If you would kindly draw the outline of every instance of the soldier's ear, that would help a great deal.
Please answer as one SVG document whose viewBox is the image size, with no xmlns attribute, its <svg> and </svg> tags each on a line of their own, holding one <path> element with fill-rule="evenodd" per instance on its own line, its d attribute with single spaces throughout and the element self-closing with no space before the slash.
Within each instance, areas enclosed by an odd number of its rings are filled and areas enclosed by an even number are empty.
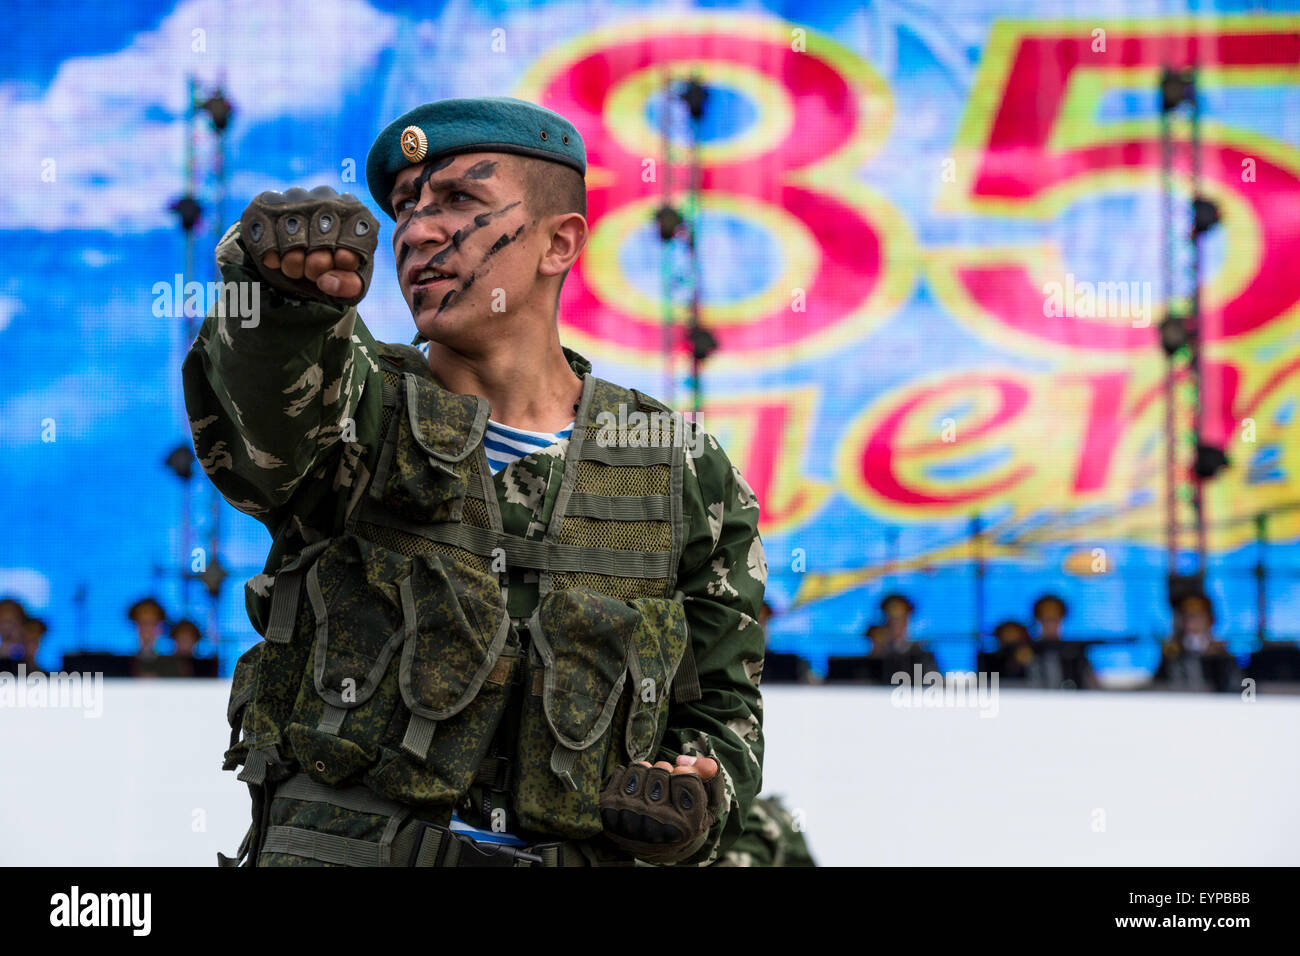
<svg viewBox="0 0 1300 956">
<path fill-rule="evenodd" d="M 551 228 L 550 243 L 539 267 L 542 274 L 548 276 L 559 275 L 568 271 L 582 251 L 586 244 L 588 236 L 588 228 L 585 218 L 577 213 L 570 213 L 559 217 L 557 222 Z"/>
</svg>

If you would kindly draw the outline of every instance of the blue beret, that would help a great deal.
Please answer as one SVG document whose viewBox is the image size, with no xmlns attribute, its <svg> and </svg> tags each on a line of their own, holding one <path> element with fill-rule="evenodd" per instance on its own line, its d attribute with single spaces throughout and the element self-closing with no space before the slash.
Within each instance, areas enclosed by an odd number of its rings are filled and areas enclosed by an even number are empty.
<svg viewBox="0 0 1300 956">
<path fill-rule="evenodd" d="M 440 156 L 468 152 L 509 152 L 559 162 L 586 175 L 586 157 L 583 139 L 571 122 L 555 112 L 522 99 L 508 97 L 448 98 L 419 106 L 393 121 L 378 135 L 369 152 L 366 167 L 368 188 L 377 205 L 391 218 L 396 218 L 388 199 L 400 170 Z"/>
</svg>

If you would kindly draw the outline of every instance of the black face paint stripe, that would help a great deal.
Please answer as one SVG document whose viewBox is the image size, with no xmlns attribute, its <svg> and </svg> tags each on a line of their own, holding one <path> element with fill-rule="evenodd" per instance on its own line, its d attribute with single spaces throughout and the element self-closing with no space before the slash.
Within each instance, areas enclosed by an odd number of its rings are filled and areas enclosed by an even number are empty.
<svg viewBox="0 0 1300 956">
<path fill-rule="evenodd" d="M 464 176 L 468 179 L 479 180 L 490 178 L 494 173 L 498 165 L 498 161 L 484 160 L 477 163 L 464 172 Z"/>
<path fill-rule="evenodd" d="M 451 236 L 449 245 L 431 255 L 429 259 L 421 265 L 421 270 L 442 264 L 450 253 L 457 249 L 468 236 L 487 225 L 491 220 L 504 214 L 522 202 L 516 201 L 499 210 L 482 213 L 476 216 L 473 223 L 458 230 Z M 410 249 L 409 245 L 404 244 L 398 254 L 398 278 L 405 274 L 404 265 Z"/>
<path fill-rule="evenodd" d="M 459 290 L 452 289 L 443 298 L 435 314 L 435 317 L 444 310 Z"/>
<path fill-rule="evenodd" d="M 453 301 L 453 297 L 459 296 L 469 289 L 474 283 L 477 277 L 477 273 L 475 272 L 468 277 L 460 288 L 449 291 L 442 301 L 435 315 L 435 318 L 439 314 Z"/>
<path fill-rule="evenodd" d="M 512 234 L 502 234 L 484 256 L 482 261 L 484 261 L 503 248 L 516 240 L 524 230 L 525 226 L 521 224 L 517 230 Z"/>
<path fill-rule="evenodd" d="M 455 161 L 456 156 L 452 155 L 426 163 L 417 176 L 399 191 L 389 198 L 393 205 L 413 193 L 417 198 L 433 174 L 445 168 Z"/>
</svg>

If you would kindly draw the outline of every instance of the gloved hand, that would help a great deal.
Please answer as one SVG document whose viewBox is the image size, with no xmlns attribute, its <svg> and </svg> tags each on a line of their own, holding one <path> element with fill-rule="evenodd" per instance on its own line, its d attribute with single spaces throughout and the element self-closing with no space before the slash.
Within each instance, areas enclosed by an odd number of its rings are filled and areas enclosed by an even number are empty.
<svg viewBox="0 0 1300 956">
<path fill-rule="evenodd" d="M 258 195 L 245 210 L 241 218 L 240 236 L 262 279 L 275 288 L 293 297 L 324 301 L 343 309 L 363 299 L 370 281 L 379 229 L 378 222 L 361 201 L 349 193 L 339 194 L 326 185 L 309 191 L 296 187 L 282 194 L 271 190 Z"/>
<path fill-rule="evenodd" d="M 600 795 L 600 811 L 605 835 L 620 848 L 640 859 L 653 863 L 673 863 L 687 858 L 699 850 L 721 811 L 724 794 L 721 772 L 716 772 L 707 781 L 698 773 L 673 773 L 660 767 L 640 763 L 618 767 L 607 779 Z"/>
</svg>

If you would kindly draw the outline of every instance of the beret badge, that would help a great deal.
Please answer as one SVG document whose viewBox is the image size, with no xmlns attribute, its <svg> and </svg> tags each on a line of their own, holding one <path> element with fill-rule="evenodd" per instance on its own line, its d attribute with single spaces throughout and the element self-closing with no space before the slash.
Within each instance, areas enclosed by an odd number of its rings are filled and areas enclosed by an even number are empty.
<svg viewBox="0 0 1300 956">
<path fill-rule="evenodd" d="M 426 156 L 428 148 L 427 136 L 420 127 L 412 125 L 405 128 L 400 136 L 400 143 L 403 154 L 410 163 L 418 162 Z"/>
</svg>

